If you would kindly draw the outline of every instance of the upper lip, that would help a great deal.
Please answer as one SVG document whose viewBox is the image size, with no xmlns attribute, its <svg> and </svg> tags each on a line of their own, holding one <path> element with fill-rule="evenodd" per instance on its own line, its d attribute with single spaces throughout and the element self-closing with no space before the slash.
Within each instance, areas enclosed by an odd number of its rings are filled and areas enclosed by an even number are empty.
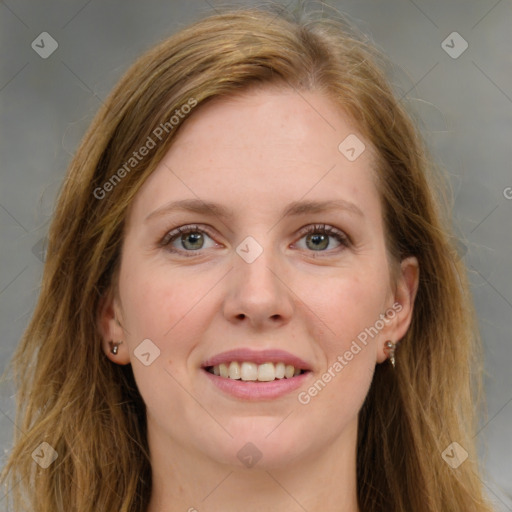
<svg viewBox="0 0 512 512">
<path fill-rule="evenodd" d="M 215 366 L 223 363 L 225 364 L 233 361 L 242 362 L 252 362 L 256 364 L 263 364 L 269 362 L 277 363 L 280 362 L 293 366 L 297 369 L 307 370 L 311 370 L 310 365 L 301 358 L 283 350 L 269 349 L 257 351 L 246 348 L 238 348 L 218 354 L 208 359 L 202 363 L 202 367 L 206 367 Z"/>
</svg>

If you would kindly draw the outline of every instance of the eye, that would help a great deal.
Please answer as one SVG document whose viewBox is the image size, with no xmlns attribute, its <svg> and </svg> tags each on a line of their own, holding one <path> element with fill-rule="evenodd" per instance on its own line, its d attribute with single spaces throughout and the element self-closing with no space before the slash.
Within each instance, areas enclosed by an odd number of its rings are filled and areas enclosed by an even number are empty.
<svg viewBox="0 0 512 512">
<path fill-rule="evenodd" d="M 205 240 L 205 236 L 211 239 L 210 235 L 205 230 L 196 225 L 191 225 L 187 226 L 181 226 L 167 233 L 161 241 L 159 245 L 166 248 L 171 252 L 182 253 L 192 252 L 207 248 L 209 247 L 204 247 Z M 178 243 L 181 247 L 175 247 Z"/>
<path fill-rule="evenodd" d="M 301 239 L 305 237 L 306 248 L 310 249 L 314 252 L 326 252 L 326 249 L 331 246 L 330 238 L 334 238 L 338 244 L 338 249 L 340 246 L 347 247 L 350 245 L 349 237 L 334 227 L 323 224 L 318 224 L 314 225 L 308 226 L 301 231 Z"/>
<path fill-rule="evenodd" d="M 205 237 L 209 238 L 213 242 L 212 237 L 205 228 L 197 225 L 189 225 L 179 227 L 167 233 L 159 243 L 159 247 L 164 247 L 171 252 L 178 253 L 188 256 L 194 256 L 191 253 L 218 246 L 215 242 L 209 247 L 205 247 Z M 334 238 L 338 244 L 338 246 L 349 247 L 350 243 L 349 237 L 334 227 L 323 224 L 318 224 L 305 227 L 300 231 L 300 240 L 305 239 L 307 249 L 311 252 L 326 252 L 326 249 L 330 247 L 331 243 L 330 238 Z"/>
</svg>

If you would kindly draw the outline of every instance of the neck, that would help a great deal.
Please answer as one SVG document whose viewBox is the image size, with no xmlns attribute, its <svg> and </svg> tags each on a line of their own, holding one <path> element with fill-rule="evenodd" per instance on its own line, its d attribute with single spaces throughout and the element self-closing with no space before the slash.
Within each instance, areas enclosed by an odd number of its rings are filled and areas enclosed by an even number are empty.
<svg viewBox="0 0 512 512">
<path fill-rule="evenodd" d="M 277 465 L 265 466 L 263 457 L 254 467 L 249 468 L 219 463 L 190 447 L 175 443 L 154 426 L 148 424 L 148 439 L 151 456 L 152 472 L 152 494 L 147 512 L 198 512 L 204 510 L 211 512 L 234 512 L 238 511 L 253 512 L 264 510 L 280 510 L 318 512 L 328 510 L 339 512 L 359 512 L 356 489 L 356 456 L 357 422 L 345 429 L 343 436 L 331 443 L 326 443 L 325 450 L 296 459 L 285 467 Z"/>
</svg>

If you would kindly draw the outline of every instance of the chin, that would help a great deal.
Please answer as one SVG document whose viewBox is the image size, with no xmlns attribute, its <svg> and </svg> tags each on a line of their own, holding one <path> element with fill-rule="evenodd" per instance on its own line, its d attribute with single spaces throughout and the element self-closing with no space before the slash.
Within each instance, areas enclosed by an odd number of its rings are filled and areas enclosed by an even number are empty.
<svg viewBox="0 0 512 512">
<path fill-rule="evenodd" d="M 256 469 L 271 469 L 284 468 L 290 465 L 304 452 L 311 448 L 311 436 L 306 435 L 307 428 L 300 429 L 296 424 L 292 424 L 292 415 L 288 418 L 284 417 L 280 418 L 270 417 L 260 418 L 248 417 L 237 419 L 227 429 L 234 438 L 230 438 L 226 435 L 224 439 L 215 444 L 214 451 L 211 456 L 219 462 L 239 468 Z"/>
</svg>

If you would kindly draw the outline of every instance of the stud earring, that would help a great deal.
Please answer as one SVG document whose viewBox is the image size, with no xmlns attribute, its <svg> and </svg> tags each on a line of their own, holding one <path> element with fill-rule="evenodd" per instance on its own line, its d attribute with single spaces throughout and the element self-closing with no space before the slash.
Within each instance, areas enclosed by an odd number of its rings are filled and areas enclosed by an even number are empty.
<svg viewBox="0 0 512 512">
<path fill-rule="evenodd" d="M 110 349 L 112 354 L 117 355 L 118 351 L 118 348 L 122 341 L 117 342 L 109 341 Z"/>
<path fill-rule="evenodd" d="M 394 369 L 395 367 L 395 362 L 396 364 L 395 355 L 396 344 L 389 340 L 385 342 L 385 346 L 388 352 L 390 361 L 393 367 Z"/>
</svg>

